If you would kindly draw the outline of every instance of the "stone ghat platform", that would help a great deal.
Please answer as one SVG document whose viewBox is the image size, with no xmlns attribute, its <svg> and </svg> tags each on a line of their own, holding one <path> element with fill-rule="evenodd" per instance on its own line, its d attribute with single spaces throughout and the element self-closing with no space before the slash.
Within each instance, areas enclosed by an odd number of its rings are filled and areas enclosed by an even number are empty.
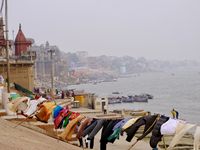
<svg viewBox="0 0 200 150">
<path fill-rule="evenodd" d="M 15 124 L 12 128 L 19 128 L 22 126 L 32 130 L 43 134 L 58 140 L 59 142 L 58 134 L 60 134 L 64 129 L 55 130 L 54 127 L 53 120 L 50 119 L 48 123 L 44 123 L 36 120 L 36 118 L 30 118 L 28 119 L 23 116 L 20 115 L 16 116 L 4 116 L 5 112 L 5 111 L 1 110 L 0 115 L 2 111 L 1 119 L 6 120 Z M 85 108 L 74 108 L 70 111 L 78 112 L 86 116 L 102 119 L 115 119 L 122 118 L 123 116 L 119 114 L 112 113 L 105 115 L 102 112 L 89 109 Z M 125 136 L 121 136 L 119 140 L 118 140 L 113 144 L 108 143 L 107 150 L 112 149 L 119 150 L 128 149 L 133 142 L 142 134 L 143 130 L 144 127 L 141 127 L 138 131 L 135 138 L 134 138 L 132 142 L 126 142 L 126 134 L 123 135 Z M 184 136 L 175 147 L 174 150 L 193 150 L 193 134 L 189 133 L 185 135 Z M 138 142 L 132 149 L 137 150 L 152 150 L 149 145 L 149 142 L 151 134 L 148 135 L 148 136 L 143 139 L 143 140 Z M 94 149 L 97 150 L 99 149 L 99 142 L 101 135 L 101 131 L 100 131 L 95 138 L 95 145 Z M 173 137 L 171 136 L 164 136 L 164 140 L 167 148 L 167 146 L 168 146 Z M 164 150 L 165 146 L 163 141 L 162 141 L 158 144 L 159 146 L 159 150 Z M 63 141 L 65 142 L 74 145 L 78 146 L 80 144 L 76 141 L 71 142 Z"/>
</svg>

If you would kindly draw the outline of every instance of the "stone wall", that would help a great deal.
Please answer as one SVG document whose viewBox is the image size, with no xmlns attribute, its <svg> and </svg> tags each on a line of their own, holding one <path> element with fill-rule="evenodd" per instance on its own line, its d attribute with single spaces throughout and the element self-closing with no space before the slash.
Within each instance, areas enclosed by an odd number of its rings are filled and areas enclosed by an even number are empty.
<svg viewBox="0 0 200 150">
<path fill-rule="evenodd" d="M 27 89 L 32 91 L 34 87 L 34 71 L 33 66 L 34 64 L 29 62 L 25 62 L 21 63 L 18 62 L 14 63 L 10 63 L 10 82 L 13 83 L 15 82 L 16 83 L 22 86 Z M 8 78 L 7 77 L 7 65 L 4 63 L 0 63 L 0 74 L 3 75 L 4 79 Z"/>
</svg>

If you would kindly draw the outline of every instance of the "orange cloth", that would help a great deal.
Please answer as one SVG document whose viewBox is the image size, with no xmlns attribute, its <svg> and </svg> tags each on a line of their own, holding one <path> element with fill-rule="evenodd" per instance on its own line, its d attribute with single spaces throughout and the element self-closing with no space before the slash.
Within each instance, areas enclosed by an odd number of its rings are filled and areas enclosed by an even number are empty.
<svg viewBox="0 0 200 150">
<path fill-rule="evenodd" d="M 70 121 L 66 128 L 65 129 L 59 136 L 60 137 L 63 139 L 68 140 L 66 141 L 70 141 L 72 138 L 72 136 L 75 132 L 75 130 L 77 126 L 78 122 L 79 122 L 84 118 L 86 117 L 82 115 L 79 115 L 78 117 Z"/>
<path fill-rule="evenodd" d="M 36 115 L 37 119 L 43 122 L 46 122 L 47 123 L 50 117 L 50 115 L 51 115 L 53 110 L 56 106 L 55 102 L 46 102 L 42 104 L 37 114 Z"/>
</svg>

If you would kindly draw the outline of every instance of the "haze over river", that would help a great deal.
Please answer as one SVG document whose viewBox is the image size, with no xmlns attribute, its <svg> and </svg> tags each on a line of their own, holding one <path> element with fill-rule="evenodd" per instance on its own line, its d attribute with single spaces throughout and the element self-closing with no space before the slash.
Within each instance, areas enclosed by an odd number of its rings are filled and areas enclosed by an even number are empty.
<svg viewBox="0 0 200 150">
<path fill-rule="evenodd" d="M 68 88 L 74 88 L 80 90 L 84 90 L 88 92 L 96 93 L 98 96 L 102 96 L 111 95 L 112 92 L 119 92 L 124 95 L 132 95 L 136 94 L 147 93 L 151 94 L 155 97 L 147 103 L 129 103 L 115 104 L 109 105 L 109 110 L 118 109 L 136 109 L 134 110 L 142 109 L 156 113 L 164 114 L 168 116 L 172 116 L 171 115 L 170 111 L 174 108 L 179 111 L 180 118 L 192 123 L 196 123 L 200 125 L 200 70 L 196 71 L 192 71 L 160 72 L 155 73 L 151 73 L 137 74 L 132 76 L 128 78 L 120 78 L 115 82 L 104 82 L 96 84 L 85 84 L 69 86 Z"/>
</svg>

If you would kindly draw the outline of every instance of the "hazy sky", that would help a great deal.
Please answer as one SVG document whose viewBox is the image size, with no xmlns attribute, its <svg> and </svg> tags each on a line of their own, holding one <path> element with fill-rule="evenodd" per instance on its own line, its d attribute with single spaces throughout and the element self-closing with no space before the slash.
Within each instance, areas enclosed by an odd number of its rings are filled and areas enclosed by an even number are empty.
<svg viewBox="0 0 200 150">
<path fill-rule="evenodd" d="M 62 51 L 69 52 L 73 52 L 82 50 L 89 52 L 89 55 L 100 55 L 104 54 L 109 55 L 120 56 L 127 55 L 135 57 L 140 57 L 142 56 L 149 59 L 161 59 L 165 60 L 170 59 L 174 60 L 175 59 L 181 60 L 186 59 L 191 59 L 200 60 L 200 0 L 8 0 L 9 16 L 9 24 L 10 38 L 12 38 L 12 30 L 14 30 L 16 35 L 19 23 L 22 23 L 22 29 L 26 36 L 35 39 L 37 45 L 39 45 L 48 41 L 53 45 L 57 45 Z"/>
</svg>

